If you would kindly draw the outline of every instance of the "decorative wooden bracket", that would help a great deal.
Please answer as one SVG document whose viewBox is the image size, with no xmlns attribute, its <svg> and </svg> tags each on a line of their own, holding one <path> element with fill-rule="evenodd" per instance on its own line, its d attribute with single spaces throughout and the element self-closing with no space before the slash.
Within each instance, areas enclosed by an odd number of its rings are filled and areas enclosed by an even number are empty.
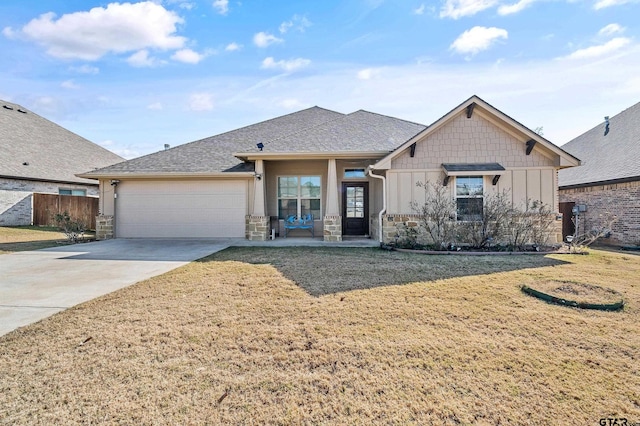
<svg viewBox="0 0 640 426">
<path fill-rule="evenodd" d="M 501 176 L 502 175 L 495 175 L 492 180 L 492 185 L 494 185 L 495 186 L 498 182 Z"/>
<path fill-rule="evenodd" d="M 443 186 L 447 186 L 450 178 L 451 177 L 447 175 L 447 177 L 446 175 L 443 182 Z"/>
<path fill-rule="evenodd" d="M 532 139 L 530 139 L 530 140 L 526 142 L 526 155 L 530 155 L 533 149 L 536 144 L 536 141 Z"/>
<path fill-rule="evenodd" d="M 413 158 L 415 154 L 416 147 L 416 143 L 413 143 L 410 147 L 410 157 L 412 157 Z"/>
<path fill-rule="evenodd" d="M 467 118 L 471 118 L 472 116 L 475 105 L 475 103 L 471 103 L 471 104 L 467 106 L 466 110 L 466 114 Z"/>
</svg>

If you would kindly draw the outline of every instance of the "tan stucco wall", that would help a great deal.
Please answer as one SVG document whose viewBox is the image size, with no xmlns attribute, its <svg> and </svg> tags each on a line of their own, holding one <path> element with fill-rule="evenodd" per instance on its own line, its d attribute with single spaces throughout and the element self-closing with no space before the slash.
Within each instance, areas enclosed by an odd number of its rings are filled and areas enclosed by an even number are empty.
<svg viewBox="0 0 640 426">
<path fill-rule="evenodd" d="M 535 149 L 529 156 L 525 154 L 526 144 L 506 129 L 500 127 L 477 113 L 468 119 L 463 112 L 424 139 L 417 142 L 415 157 L 411 157 L 408 149 L 392 161 L 392 169 L 387 172 L 388 198 L 388 214 L 411 214 L 410 201 L 424 202 L 424 190 L 416 186 L 416 182 L 443 182 L 445 175 L 441 167 L 442 163 L 500 163 L 506 170 L 499 180 L 497 185 L 492 185 L 493 175 L 484 177 L 485 191 L 494 192 L 509 191 L 515 205 L 522 204 L 527 200 L 538 200 L 550 206 L 554 212 L 558 210 L 557 175 L 557 165 L 560 157 Z M 455 178 L 451 177 L 448 184 L 451 196 L 455 197 Z"/>
<path fill-rule="evenodd" d="M 110 180 L 99 180 L 99 213 L 102 215 L 114 215 L 114 187 L 110 184 Z"/>
<path fill-rule="evenodd" d="M 277 188 L 278 177 L 285 176 L 321 176 L 321 188 L 322 192 L 321 205 L 322 214 L 324 215 L 326 200 L 326 192 L 327 172 L 328 166 L 326 160 L 320 160 L 308 161 L 305 160 L 301 161 L 265 161 L 266 188 L 266 201 L 267 207 L 266 216 L 278 216 L 278 206 L 277 201 L 278 197 Z M 323 218 L 314 218 L 318 220 Z"/>
</svg>

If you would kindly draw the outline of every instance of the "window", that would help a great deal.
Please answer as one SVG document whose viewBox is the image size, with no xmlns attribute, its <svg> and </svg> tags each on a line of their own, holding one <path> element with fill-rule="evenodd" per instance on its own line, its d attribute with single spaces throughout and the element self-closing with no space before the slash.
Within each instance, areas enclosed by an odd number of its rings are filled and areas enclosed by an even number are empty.
<svg viewBox="0 0 640 426">
<path fill-rule="evenodd" d="M 59 189 L 59 195 L 63 195 L 82 196 L 86 196 L 86 190 L 82 189 Z"/>
<path fill-rule="evenodd" d="M 366 177 L 364 168 L 352 168 L 350 169 L 345 169 L 344 172 L 344 178 L 364 178 Z"/>
<path fill-rule="evenodd" d="M 481 220 L 483 212 L 483 177 L 479 176 L 471 177 L 456 177 L 456 195 L 457 219 L 461 221 L 472 221 Z"/>
<path fill-rule="evenodd" d="M 314 219 L 320 218 L 321 180 L 320 176 L 286 176 L 282 177 L 278 177 L 278 217 L 285 220 L 290 214 L 299 217 L 309 214 L 313 215 Z"/>
</svg>

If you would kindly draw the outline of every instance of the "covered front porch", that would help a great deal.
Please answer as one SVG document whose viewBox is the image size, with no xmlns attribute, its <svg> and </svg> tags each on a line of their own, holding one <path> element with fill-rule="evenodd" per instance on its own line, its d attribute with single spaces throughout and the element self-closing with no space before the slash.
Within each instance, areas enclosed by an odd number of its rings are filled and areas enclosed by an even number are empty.
<svg viewBox="0 0 640 426">
<path fill-rule="evenodd" d="M 315 240 L 329 242 L 340 242 L 347 239 L 367 239 L 371 236 L 376 237 L 378 211 L 382 210 L 382 180 L 368 174 L 368 166 L 375 162 L 375 158 L 361 158 L 255 159 L 255 178 L 249 189 L 249 214 L 245 217 L 246 239 L 252 241 L 263 241 L 288 238 Z M 285 226 L 287 218 L 294 217 L 296 221 L 310 216 L 313 220 L 305 222 L 304 227 Z"/>
</svg>

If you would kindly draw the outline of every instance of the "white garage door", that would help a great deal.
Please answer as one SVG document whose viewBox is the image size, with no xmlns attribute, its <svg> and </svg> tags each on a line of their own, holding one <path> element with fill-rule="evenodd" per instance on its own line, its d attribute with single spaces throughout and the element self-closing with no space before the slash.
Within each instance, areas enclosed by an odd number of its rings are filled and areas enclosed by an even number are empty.
<svg viewBox="0 0 640 426">
<path fill-rule="evenodd" d="M 246 191 L 246 181 L 237 181 L 195 180 L 193 181 L 121 181 L 117 188 L 116 211 L 116 236 L 122 238 L 201 238 L 224 237 L 245 237 Z"/>
</svg>

